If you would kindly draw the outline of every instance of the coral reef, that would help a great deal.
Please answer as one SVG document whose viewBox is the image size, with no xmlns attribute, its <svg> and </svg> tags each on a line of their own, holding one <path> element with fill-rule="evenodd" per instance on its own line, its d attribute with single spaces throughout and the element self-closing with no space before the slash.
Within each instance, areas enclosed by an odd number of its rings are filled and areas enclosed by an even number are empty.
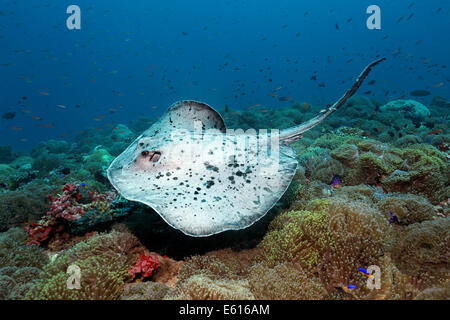
<svg viewBox="0 0 450 320">
<path fill-rule="evenodd" d="M 157 255 L 151 255 L 147 256 L 146 254 L 142 254 L 139 259 L 136 263 L 128 272 L 134 277 L 141 276 L 145 278 L 152 276 L 154 270 L 158 269 L 159 267 L 159 259 Z"/>
<path fill-rule="evenodd" d="M 27 299 L 47 300 L 88 299 L 101 300 L 108 299 L 120 299 L 125 281 L 131 277 L 128 271 L 134 263 L 138 255 L 143 249 L 138 241 L 133 235 L 126 231 L 113 230 L 112 232 L 93 236 L 87 240 L 77 244 L 57 257 L 54 262 L 45 266 L 39 279 L 26 295 Z M 81 269 L 80 278 L 80 290 L 68 289 L 67 282 L 70 275 L 66 271 L 71 264 L 77 266 Z"/>
<path fill-rule="evenodd" d="M 449 236 L 450 190 L 448 110 L 450 104 L 444 97 L 433 97 L 431 103 L 425 104 L 412 100 L 377 101 L 367 97 L 357 96 L 350 99 L 337 117 L 332 117 L 293 144 L 299 165 L 293 181 L 276 206 L 259 221 L 247 229 L 215 235 L 208 238 L 191 238 L 170 227 L 152 209 L 124 199 L 113 193 L 104 171 L 116 155 L 121 153 L 137 135 L 156 120 L 139 117 L 135 122 L 80 130 L 75 142 L 60 140 L 42 141 L 29 152 L 14 153 L 10 146 L 0 146 L 0 233 L 0 255 L 0 299 L 119 299 L 132 300 L 189 299 L 449 299 Z M 284 128 L 296 125 L 316 115 L 323 107 L 294 101 L 278 109 L 236 109 L 230 104 L 221 113 L 229 128 Z M 373 279 L 357 270 L 379 265 L 381 272 L 381 288 L 372 290 L 366 284 Z M 81 273 L 80 290 L 67 288 L 68 266 L 79 266 Z M 119 218 L 129 229 L 119 225 L 112 226 Z M 17 228 L 25 223 L 27 232 Z"/>
<path fill-rule="evenodd" d="M 261 264 L 256 264 L 251 267 L 249 274 L 249 286 L 251 291 L 256 299 L 273 300 L 301 300 L 308 299 L 315 300 L 326 299 L 328 292 L 322 285 L 319 280 L 305 272 L 301 267 L 292 263 L 287 262 L 278 264 L 273 269 Z"/>
<path fill-rule="evenodd" d="M 140 282 L 142 283 L 137 283 L 126 285 L 122 296 L 122 300 L 161 300 L 169 293 L 170 287 L 158 282 Z"/>
<path fill-rule="evenodd" d="M 82 221 L 81 223 L 89 217 L 90 224 L 95 221 L 96 216 L 107 216 L 107 220 L 111 220 L 113 216 L 109 211 L 111 203 L 116 199 L 116 192 L 110 192 L 103 194 L 99 194 L 94 191 L 88 191 L 90 201 L 84 204 L 79 201 L 84 197 L 81 192 L 82 185 L 73 183 L 67 184 L 62 188 L 63 193 L 55 197 L 49 195 L 49 199 L 51 203 L 50 209 L 42 219 L 36 224 L 28 226 L 25 229 L 29 236 L 29 243 L 40 245 L 49 239 L 53 233 L 62 231 L 65 227 L 65 222 Z M 100 219 L 102 222 L 104 219 Z"/>
<path fill-rule="evenodd" d="M 18 228 L 12 228 L 7 231 L 0 234 L 0 300 L 19 300 L 23 299 L 26 293 L 38 279 L 43 267 L 48 263 L 49 259 L 42 249 L 34 245 L 29 246 L 25 244 L 27 236 L 25 232 Z"/>
</svg>

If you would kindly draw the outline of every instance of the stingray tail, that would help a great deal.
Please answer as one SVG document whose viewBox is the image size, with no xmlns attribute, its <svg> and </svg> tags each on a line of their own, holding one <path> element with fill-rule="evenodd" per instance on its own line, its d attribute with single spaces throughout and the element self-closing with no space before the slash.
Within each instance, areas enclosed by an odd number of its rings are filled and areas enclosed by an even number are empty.
<svg viewBox="0 0 450 320">
<path fill-rule="evenodd" d="M 382 58 L 375 61 L 368 65 L 362 72 L 356 80 L 352 87 L 336 102 L 332 105 L 329 109 L 321 111 L 319 115 L 297 126 L 282 130 L 281 129 L 280 136 L 280 141 L 284 144 L 289 144 L 298 140 L 302 138 L 302 134 L 307 131 L 311 129 L 322 122 L 326 118 L 344 104 L 359 88 L 374 66 L 387 59 L 386 58 Z"/>
</svg>

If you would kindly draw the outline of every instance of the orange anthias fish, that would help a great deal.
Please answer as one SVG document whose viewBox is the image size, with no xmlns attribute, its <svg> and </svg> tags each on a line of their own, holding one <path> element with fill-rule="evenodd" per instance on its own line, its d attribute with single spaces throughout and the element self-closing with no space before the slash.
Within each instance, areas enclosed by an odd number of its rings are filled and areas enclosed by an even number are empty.
<svg viewBox="0 0 450 320">
<path fill-rule="evenodd" d="M 276 88 L 272 91 L 276 92 L 283 88 L 283 86 L 280 86 Z"/>
<path fill-rule="evenodd" d="M 272 97 L 276 97 L 279 95 L 275 94 L 268 94 L 268 96 Z"/>
<path fill-rule="evenodd" d="M 304 110 L 308 110 L 310 107 L 310 105 L 306 102 L 303 103 L 303 108 Z"/>
<path fill-rule="evenodd" d="M 52 128 L 56 126 L 53 124 L 37 124 L 38 127 Z"/>
<path fill-rule="evenodd" d="M 249 109 L 253 109 L 253 108 L 261 106 L 260 104 L 255 104 L 246 108 Z"/>
<path fill-rule="evenodd" d="M 9 127 L 13 130 L 14 130 L 18 131 L 24 129 L 21 127 L 11 126 L 13 127 Z"/>
<path fill-rule="evenodd" d="M 442 132 L 444 130 L 440 129 L 436 129 L 436 130 L 431 131 L 425 134 L 425 136 L 438 134 Z"/>
</svg>

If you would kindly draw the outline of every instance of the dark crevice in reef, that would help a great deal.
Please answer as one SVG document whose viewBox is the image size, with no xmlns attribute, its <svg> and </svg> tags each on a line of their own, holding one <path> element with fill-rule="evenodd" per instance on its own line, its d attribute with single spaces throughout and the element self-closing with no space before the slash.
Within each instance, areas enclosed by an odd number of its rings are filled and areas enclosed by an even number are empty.
<svg viewBox="0 0 450 320">
<path fill-rule="evenodd" d="M 269 224 L 280 210 L 276 207 L 269 211 L 266 215 L 249 227 L 241 230 L 226 231 L 218 234 L 207 237 L 194 237 L 186 235 L 180 231 L 175 229 L 170 226 L 154 211 L 150 208 L 138 205 L 136 210 L 122 221 L 141 242 L 146 247 L 151 251 L 157 252 L 162 255 L 166 254 L 170 257 L 177 260 L 181 260 L 192 255 L 203 254 L 209 251 L 217 250 L 225 248 L 231 248 L 234 250 L 248 249 L 256 247 L 265 235 Z"/>
</svg>

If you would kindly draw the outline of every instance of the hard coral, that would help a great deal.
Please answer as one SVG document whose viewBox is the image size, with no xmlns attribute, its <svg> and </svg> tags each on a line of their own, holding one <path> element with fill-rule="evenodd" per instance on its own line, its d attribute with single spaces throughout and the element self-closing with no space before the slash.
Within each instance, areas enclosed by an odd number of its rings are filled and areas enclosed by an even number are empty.
<svg viewBox="0 0 450 320">
<path fill-rule="evenodd" d="M 217 280 L 213 280 L 206 275 L 193 275 L 174 289 L 170 294 L 166 295 L 163 299 L 180 300 L 251 300 L 255 298 L 249 289 L 247 280 L 225 280 L 221 279 Z"/>
<path fill-rule="evenodd" d="M 124 285 L 126 280 L 130 278 L 128 271 L 135 261 L 137 254 L 143 250 L 139 242 L 133 235 L 126 231 L 117 231 L 115 230 L 109 233 L 97 235 L 77 244 L 57 257 L 53 263 L 46 265 L 40 278 L 26 295 L 27 299 L 41 300 L 88 299 L 100 300 L 107 299 L 120 299 Z M 81 269 L 80 280 L 81 289 L 77 290 L 72 290 L 67 287 L 67 281 L 70 275 L 67 272 L 69 265 L 76 265 Z"/>
<path fill-rule="evenodd" d="M 164 284 L 157 282 L 142 282 L 130 284 L 125 286 L 124 291 L 122 296 L 122 300 L 162 300 L 166 294 L 170 291 L 170 287 Z"/>
<path fill-rule="evenodd" d="M 285 300 L 292 300 L 305 299 L 314 300 L 326 298 L 327 292 L 318 279 L 302 270 L 300 266 L 289 262 L 284 262 L 275 266 L 274 268 L 270 268 L 260 263 L 251 267 L 249 274 L 249 287 L 256 299 Z"/>
<path fill-rule="evenodd" d="M 359 281 L 360 279 L 356 268 L 377 264 L 382 257 L 389 225 L 386 219 L 375 210 L 368 207 L 362 202 L 334 198 L 323 200 L 313 200 L 305 206 L 305 210 L 285 212 L 276 218 L 271 224 L 269 231 L 260 245 L 268 265 L 272 266 L 289 261 L 297 263 L 307 272 L 318 275 L 327 288 L 342 286 Z"/>
<path fill-rule="evenodd" d="M 37 280 L 44 265 L 48 263 L 48 257 L 43 250 L 35 245 L 27 246 L 25 242 L 27 236 L 24 231 L 18 228 L 13 228 L 5 232 L 0 234 L 0 299 L 15 299 L 13 300 L 23 299 L 27 291 Z"/>
</svg>

